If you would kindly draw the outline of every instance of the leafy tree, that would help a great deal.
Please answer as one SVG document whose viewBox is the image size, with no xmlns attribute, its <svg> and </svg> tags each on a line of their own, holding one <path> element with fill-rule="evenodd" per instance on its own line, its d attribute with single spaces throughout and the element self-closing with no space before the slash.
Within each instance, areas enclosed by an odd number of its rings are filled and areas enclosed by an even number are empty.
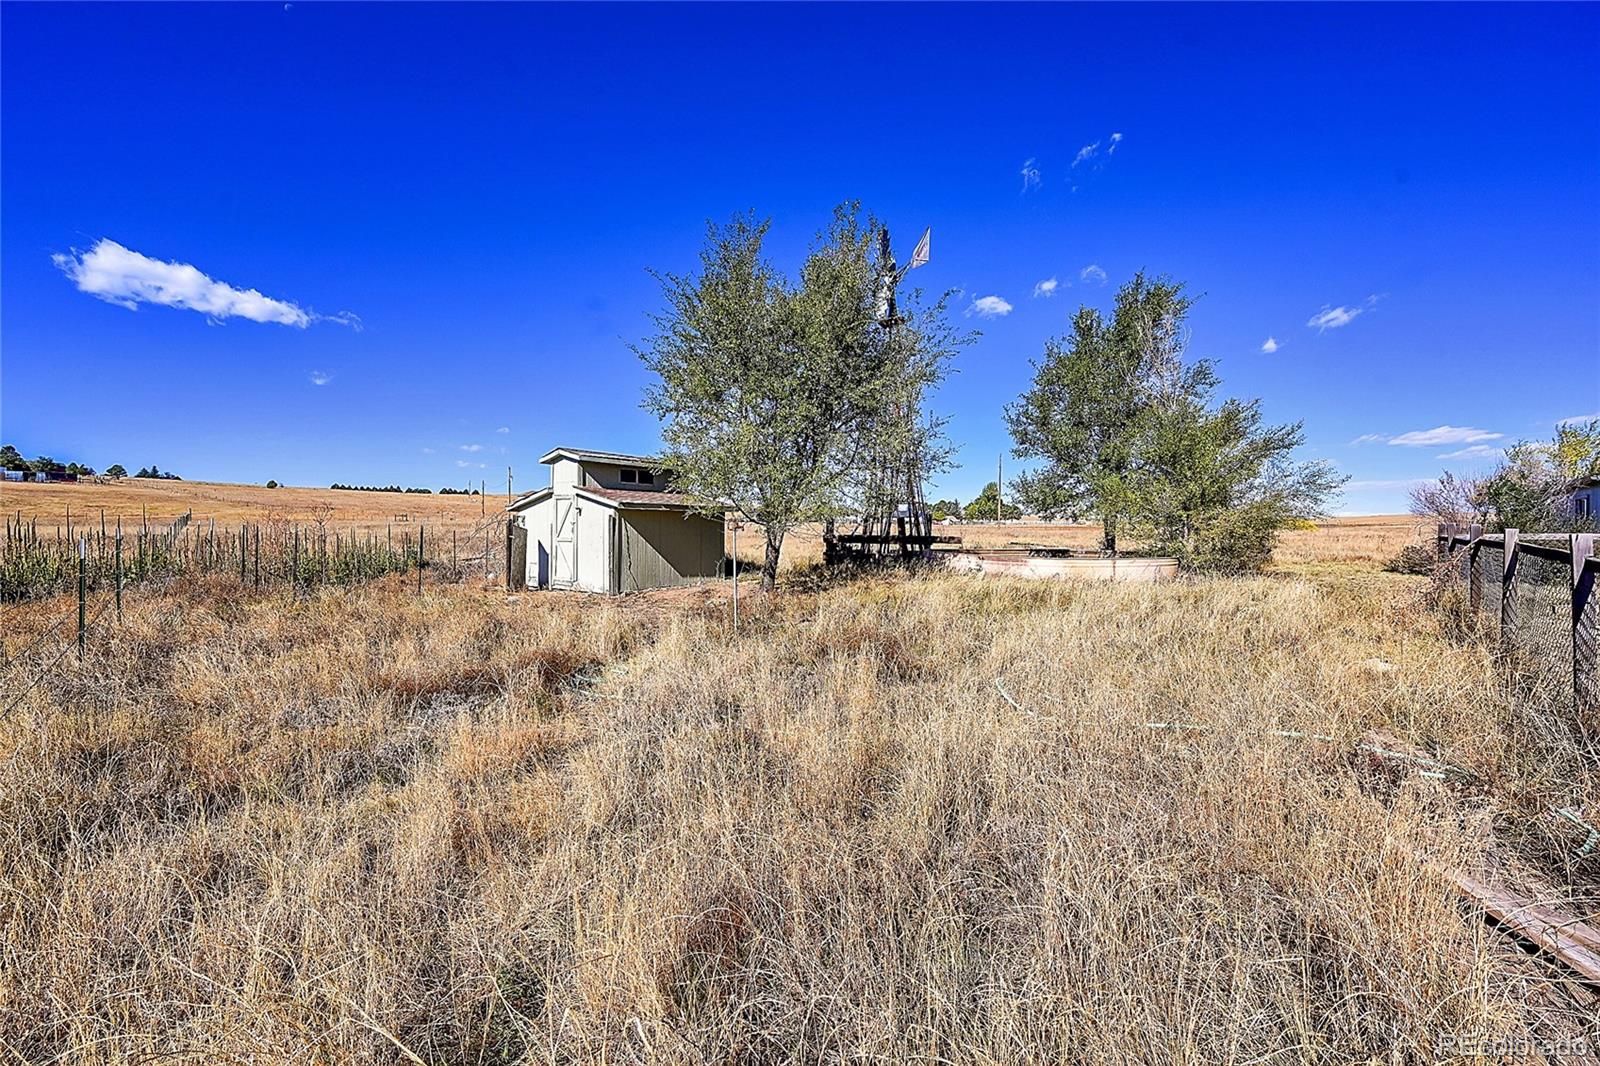
<svg viewBox="0 0 1600 1066">
<path fill-rule="evenodd" d="M 1118 291 L 1110 321 L 1089 306 L 1078 309 L 1068 336 L 1047 341 L 1043 359 L 1035 363 L 1033 387 L 1004 411 L 1018 458 L 1046 460 L 1044 468 L 1016 479 L 1013 490 L 1030 510 L 1050 517 L 1094 511 L 1102 520 L 1104 549 L 1115 552 L 1120 531 L 1133 509 L 1130 480 L 1135 467 L 1135 451 L 1153 388 L 1174 371 L 1183 319 L 1193 302 L 1180 285 L 1164 279 L 1148 280 L 1142 271 Z"/>
<path fill-rule="evenodd" d="M 1600 474 L 1600 422 L 1592 421 L 1583 424 L 1560 425 L 1550 442 L 1520 442 L 1508 450 L 1502 465 L 1483 481 L 1480 495 L 1485 508 L 1501 528 L 1516 528 L 1525 532 L 1550 532 L 1573 531 L 1592 526 L 1592 519 L 1578 519 L 1570 513 L 1568 501 L 1573 481 Z"/>
<path fill-rule="evenodd" d="M 959 501 L 952 499 L 942 499 L 931 505 L 932 516 L 937 520 L 942 520 L 948 517 L 961 517 L 963 512 Z"/>
<path fill-rule="evenodd" d="M 34 473 L 56 473 L 65 471 L 65 466 L 51 457 L 41 456 L 34 459 L 30 465 Z"/>
<path fill-rule="evenodd" d="M 279 483 L 275 480 L 269 479 L 265 487 L 269 489 L 275 489 L 279 487 Z"/>
<path fill-rule="evenodd" d="M 1551 462 L 1558 475 L 1569 482 L 1589 477 L 1600 476 L 1600 419 L 1592 419 L 1585 422 L 1558 425 L 1555 436 L 1550 445 Z"/>
<path fill-rule="evenodd" d="M 961 514 L 969 521 L 992 521 L 996 520 L 998 490 L 996 482 L 988 482 L 978 496 L 965 507 Z M 999 513 L 1002 519 L 1013 519 L 1020 518 L 1022 513 L 1021 508 L 1008 501 L 999 501 Z"/>
<path fill-rule="evenodd" d="M 1325 462 L 1295 463 L 1289 456 L 1304 440 L 1301 423 L 1264 427 L 1258 401 L 1229 399 L 1213 409 L 1208 401 L 1217 381 L 1208 364 L 1201 362 L 1175 380 L 1177 389 L 1159 394 L 1146 413 L 1137 447 L 1131 489 L 1133 525 L 1157 552 L 1173 556 L 1192 568 L 1225 572 L 1257 570 L 1269 560 L 1278 530 L 1323 514 L 1325 502 L 1347 479 Z"/>
<path fill-rule="evenodd" d="M 157 476 L 152 468 L 142 467 L 135 473 L 134 477 L 146 479 Z"/>
<path fill-rule="evenodd" d="M 120 464 L 114 464 L 106 470 L 105 475 L 113 479 L 119 479 L 127 477 L 127 470 Z"/>
<path fill-rule="evenodd" d="M 664 466 L 673 469 L 677 488 L 704 498 L 708 514 L 730 509 L 765 530 L 762 588 L 773 588 L 785 535 L 798 524 L 835 517 L 860 488 L 859 473 L 873 464 L 869 447 L 921 452 L 922 468 L 930 471 L 942 455 L 937 424 L 919 420 L 923 391 L 940 379 L 957 342 L 942 324 L 943 302 L 913 313 L 892 333 L 879 326 L 876 305 L 879 266 L 873 255 L 874 224 L 861 218 L 857 204 L 840 205 L 792 283 L 773 268 L 762 252 L 769 223 L 740 215 L 724 226 L 711 226 L 695 274 L 658 274 L 667 306 L 653 318 L 657 333 L 635 349 L 658 382 L 648 390 L 644 406 L 664 421 Z"/>
<path fill-rule="evenodd" d="M 0 469 L 16 471 L 27 471 L 31 469 L 27 461 L 14 446 L 8 444 L 0 447 Z"/>
<path fill-rule="evenodd" d="M 1209 360 L 1185 362 L 1185 319 L 1193 303 L 1182 285 L 1161 277 L 1151 281 L 1141 272 L 1119 290 L 1109 322 L 1091 308 L 1080 308 L 1068 339 L 1048 343 L 1031 389 L 1005 411 L 1019 458 L 1046 459 L 1044 468 L 1018 479 L 1014 489 L 1025 506 L 1051 516 L 1088 511 L 1101 517 L 1104 548 L 1115 552 L 1120 531 L 1130 529 L 1191 567 L 1219 570 L 1255 569 L 1267 561 L 1278 529 L 1320 515 L 1325 501 L 1345 481 L 1326 463 L 1294 463 L 1290 455 L 1303 441 L 1302 424 L 1263 427 L 1258 401 L 1229 400 L 1214 408 L 1210 400 L 1219 381 Z"/>
</svg>

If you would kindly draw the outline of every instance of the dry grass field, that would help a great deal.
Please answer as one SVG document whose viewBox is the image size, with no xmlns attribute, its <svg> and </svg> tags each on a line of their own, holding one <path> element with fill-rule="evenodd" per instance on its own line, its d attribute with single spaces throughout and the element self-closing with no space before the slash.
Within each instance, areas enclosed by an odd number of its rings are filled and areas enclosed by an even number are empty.
<svg viewBox="0 0 1600 1066">
<path fill-rule="evenodd" d="M 469 496 L 395 493 L 287 487 L 272 489 L 251 485 L 127 478 L 116 482 L 72 484 L 62 483 L 0 482 L 0 513 L 36 518 L 41 530 L 64 527 L 69 508 L 76 524 L 86 520 L 98 527 L 102 510 L 109 525 L 121 518 L 125 528 L 134 527 L 147 515 L 151 525 L 166 524 L 188 511 L 198 520 L 215 519 L 220 525 L 233 526 L 246 522 L 311 522 L 319 519 L 340 527 L 372 531 L 393 523 L 425 524 L 432 528 L 465 527 L 505 508 L 506 495 Z"/>
<path fill-rule="evenodd" d="M 357 589 L 246 594 L 220 576 L 133 598 L 126 617 L 17 697 L 33 665 L 8 661 L 0 739 L 0 1052 L 24 1062 L 692 1063 L 838 1061 L 1208 1063 L 1441 1061 L 1458 1039 L 1592 1039 L 1597 1000 L 1545 957 L 1526 953 L 1455 893 L 1443 873 L 1503 865 L 1512 885 L 1593 917 L 1600 894 L 1600 856 L 1572 858 L 1582 834 L 1549 816 L 1551 806 L 1600 803 L 1600 772 L 1553 697 L 1507 683 L 1489 651 L 1423 608 L 1423 580 L 1375 571 L 1402 535 L 1392 520 L 1343 522 L 1289 538 L 1280 574 L 1139 586 L 896 574 L 831 583 L 803 569 L 770 598 L 748 596 L 740 632 L 731 631 L 725 585 L 612 600 L 385 579 Z M 7 660 L 63 609 L 45 601 L 6 609 Z M 1449 772 L 1375 750 L 1424 753 L 1462 769 Z"/>
</svg>

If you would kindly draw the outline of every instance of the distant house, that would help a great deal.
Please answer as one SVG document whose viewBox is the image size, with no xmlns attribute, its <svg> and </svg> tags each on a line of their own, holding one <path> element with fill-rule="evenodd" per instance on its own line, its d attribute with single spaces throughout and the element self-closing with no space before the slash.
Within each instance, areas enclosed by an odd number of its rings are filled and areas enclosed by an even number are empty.
<svg viewBox="0 0 1600 1066">
<path fill-rule="evenodd" d="M 1575 480 L 1569 483 L 1566 489 L 1570 514 L 1575 518 L 1593 521 L 1600 519 L 1600 478 L 1592 476 Z"/>
<path fill-rule="evenodd" d="M 723 519 L 696 512 L 698 499 L 671 490 L 671 471 L 661 469 L 652 458 L 593 450 L 557 447 L 540 458 L 551 470 L 551 485 L 518 497 L 506 507 L 526 535 L 525 585 L 531 588 L 569 589 L 608 594 L 695 583 L 721 575 L 724 560 Z"/>
</svg>

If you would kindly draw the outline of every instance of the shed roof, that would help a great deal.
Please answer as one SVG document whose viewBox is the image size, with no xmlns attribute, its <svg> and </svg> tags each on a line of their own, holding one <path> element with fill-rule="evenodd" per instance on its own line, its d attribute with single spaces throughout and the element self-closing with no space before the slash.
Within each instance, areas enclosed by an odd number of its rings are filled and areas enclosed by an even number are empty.
<svg viewBox="0 0 1600 1066">
<path fill-rule="evenodd" d="M 659 458 L 588 449 L 557 446 L 546 453 L 539 461 L 544 464 L 550 464 L 561 458 L 571 459 L 581 462 L 585 461 L 647 466 L 653 466 L 659 462 Z"/>
<path fill-rule="evenodd" d="M 594 487 L 587 487 L 577 490 L 578 495 L 596 499 L 600 502 L 623 509 L 649 509 L 682 510 L 698 509 L 706 505 L 706 501 L 690 494 L 667 491 L 615 489 Z"/>
</svg>

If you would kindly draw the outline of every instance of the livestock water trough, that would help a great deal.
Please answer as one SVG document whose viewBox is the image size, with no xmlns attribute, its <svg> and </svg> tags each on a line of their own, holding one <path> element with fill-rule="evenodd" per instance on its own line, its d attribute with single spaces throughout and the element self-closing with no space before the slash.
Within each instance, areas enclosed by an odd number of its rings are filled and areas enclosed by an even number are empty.
<svg viewBox="0 0 1600 1066">
<path fill-rule="evenodd" d="M 967 549 L 942 553 L 948 567 L 959 572 L 988 575 L 1033 578 L 1052 577 L 1151 582 L 1169 580 L 1178 574 L 1178 562 L 1175 558 L 1108 555 L 1065 548 L 1019 546 L 993 549 Z"/>
</svg>

